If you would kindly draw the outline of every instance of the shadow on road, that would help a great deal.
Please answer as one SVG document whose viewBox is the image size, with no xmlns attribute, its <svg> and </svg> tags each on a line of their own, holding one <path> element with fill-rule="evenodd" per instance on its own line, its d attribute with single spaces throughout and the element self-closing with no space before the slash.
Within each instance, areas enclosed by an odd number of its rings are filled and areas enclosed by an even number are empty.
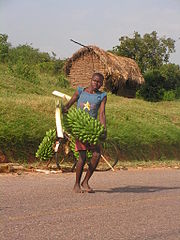
<svg viewBox="0 0 180 240">
<path fill-rule="evenodd" d="M 96 192 L 114 193 L 118 193 L 116 192 L 122 193 L 126 192 L 139 193 L 149 193 L 162 191 L 171 190 L 180 189 L 180 187 L 163 187 L 147 186 L 126 186 L 127 187 L 110 188 L 112 189 L 102 190 L 96 190 Z"/>
</svg>

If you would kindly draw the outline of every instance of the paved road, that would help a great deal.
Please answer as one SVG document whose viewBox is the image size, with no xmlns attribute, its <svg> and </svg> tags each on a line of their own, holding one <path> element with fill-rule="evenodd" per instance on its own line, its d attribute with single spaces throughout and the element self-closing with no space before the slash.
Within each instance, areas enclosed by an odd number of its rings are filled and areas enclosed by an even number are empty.
<svg viewBox="0 0 180 240">
<path fill-rule="evenodd" d="M 62 240 L 66 239 L 71 240 L 93 239 L 142 240 L 180 240 L 180 170 L 167 169 L 153 170 L 135 170 L 111 172 L 99 173 L 95 173 L 91 181 L 91 184 L 97 192 L 91 193 L 76 194 L 71 191 L 75 177 L 75 173 L 54 175 L 36 174 L 8 175 L 0 175 L 0 240 L 24 240 L 28 239 L 45 240 Z"/>
</svg>

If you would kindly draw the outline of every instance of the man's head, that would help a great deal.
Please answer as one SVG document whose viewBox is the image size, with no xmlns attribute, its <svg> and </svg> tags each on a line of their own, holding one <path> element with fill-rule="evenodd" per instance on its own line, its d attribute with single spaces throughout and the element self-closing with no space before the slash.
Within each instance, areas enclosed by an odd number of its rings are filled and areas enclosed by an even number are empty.
<svg viewBox="0 0 180 240">
<path fill-rule="evenodd" d="M 92 76 L 91 82 L 91 86 L 93 89 L 93 90 L 97 91 L 96 90 L 100 89 L 100 88 L 103 84 L 104 76 L 100 73 L 94 73 Z"/>
</svg>

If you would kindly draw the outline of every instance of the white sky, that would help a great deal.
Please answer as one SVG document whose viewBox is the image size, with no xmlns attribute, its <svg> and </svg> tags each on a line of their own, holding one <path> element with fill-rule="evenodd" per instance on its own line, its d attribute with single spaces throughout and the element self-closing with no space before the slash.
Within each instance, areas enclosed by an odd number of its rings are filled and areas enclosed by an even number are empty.
<svg viewBox="0 0 180 240">
<path fill-rule="evenodd" d="M 170 61 L 180 65 L 180 40 L 177 39 L 180 37 L 180 0 L 73 0 L 0 0 L 0 33 L 8 34 L 10 43 L 14 46 L 21 44 L 32 44 L 33 47 L 49 53 L 55 52 L 57 57 L 64 58 L 71 57 L 73 53 L 81 47 L 68 40 L 71 38 L 86 45 L 95 45 L 105 50 L 108 50 L 119 44 L 119 37 L 126 36 L 132 37 L 134 31 L 139 32 L 142 36 L 146 33 L 150 33 L 155 30 L 159 37 L 170 37 L 176 40 L 176 53 L 172 54 Z"/>
</svg>

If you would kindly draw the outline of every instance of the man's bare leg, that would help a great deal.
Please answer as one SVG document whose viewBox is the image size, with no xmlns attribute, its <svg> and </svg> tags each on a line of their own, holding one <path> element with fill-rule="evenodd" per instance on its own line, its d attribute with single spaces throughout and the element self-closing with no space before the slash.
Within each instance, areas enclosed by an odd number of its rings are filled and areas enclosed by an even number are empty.
<svg viewBox="0 0 180 240">
<path fill-rule="evenodd" d="M 92 188 L 89 186 L 88 182 L 97 166 L 100 158 L 100 150 L 98 146 L 93 152 L 93 155 L 91 161 L 89 165 L 89 167 L 87 171 L 84 179 L 82 183 L 81 184 L 81 185 L 85 191 L 90 192 L 94 192 Z"/>
<path fill-rule="evenodd" d="M 76 180 L 73 190 L 75 190 L 73 191 L 77 193 L 81 193 L 83 192 L 80 185 L 81 178 L 83 171 L 84 166 L 86 159 L 86 151 L 79 151 L 79 159 L 76 166 Z"/>
</svg>

